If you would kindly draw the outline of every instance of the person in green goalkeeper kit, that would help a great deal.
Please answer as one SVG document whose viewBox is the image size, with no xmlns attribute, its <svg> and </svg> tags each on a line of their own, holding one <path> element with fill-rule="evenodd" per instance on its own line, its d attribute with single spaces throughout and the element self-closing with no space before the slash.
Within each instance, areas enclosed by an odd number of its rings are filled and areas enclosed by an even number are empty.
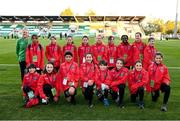
<svg viewBox="0 0 180 121">
<path fill-rule="evenodd" d="M 16 50 L 16 55 L 17 55 L 20 67 L 21 75 L 21 79 L 23 82 L 24 72 L 26 68 L 26 63 L 25 59 L 26 55 L 25 56 L 27 45 L 30 43 L 28 31 L 27 30 L 23 30 L 22 34 L 23 32 L 23 37 L 17 41 Z"/>
</svg>

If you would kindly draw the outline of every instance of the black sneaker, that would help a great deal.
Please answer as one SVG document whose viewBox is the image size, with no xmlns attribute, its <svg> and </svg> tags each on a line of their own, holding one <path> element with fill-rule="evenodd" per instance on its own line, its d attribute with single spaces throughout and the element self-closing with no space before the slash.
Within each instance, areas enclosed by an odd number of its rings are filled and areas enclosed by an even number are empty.
<svg viewBox="0 0 180 121">
<path fill-rule="evenodd" d="M 71 104 L 76 105 L 76 101 L 72 101 Z"/>
<path fill-rule="evenodd" d="M 159 98 L 153 95 L 152 97 L 152 101 L 155 102 L 157 102 L 158 99 Z"/>
<path fill-rule="evenodd" d="M 72 96 L 71 101 L 70 103 L 74 105 L 76 105 L 76 101 L 74 97 L 73 98 Z"/>
</svg>

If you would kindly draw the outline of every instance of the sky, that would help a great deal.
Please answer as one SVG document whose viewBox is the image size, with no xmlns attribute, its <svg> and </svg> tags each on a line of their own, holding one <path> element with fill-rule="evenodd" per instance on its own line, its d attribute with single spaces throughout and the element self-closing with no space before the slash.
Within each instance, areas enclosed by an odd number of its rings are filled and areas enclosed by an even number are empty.
<svg viewBox="0 0 180 121">
<path fill-rule="evenodd" d="M 65 9 L 69 7 L 73 10 L 75 14 L 82 15 L 90 9 L 92 9 L 97 12 L 96 13 L 97 15 L 116 16 L 143 16 L 155 18 L 161 18 L 165 20 L 175 20 L 176 10 L 176 6 L 177 0 L 1 0 L 0 11 L 0 15 L 24 15 L 28 16 L 33 15 L 60 15 L 61 12 Z M 179 1 L 179 8 L 178 10 L 180 14 L 180 1 L 180 0 Z M 180 20 L 180 16 L 179 14 L 178 19 L 179 20 Z"/>
</svg>

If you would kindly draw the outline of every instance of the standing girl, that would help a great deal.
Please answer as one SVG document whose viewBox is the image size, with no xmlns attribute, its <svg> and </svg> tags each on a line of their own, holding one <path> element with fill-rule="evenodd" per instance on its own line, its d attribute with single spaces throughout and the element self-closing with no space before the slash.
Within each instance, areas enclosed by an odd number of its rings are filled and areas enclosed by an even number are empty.
<svg viewBox="0 0 180 121">
<path fill-rule="evenodd" d="M 50 44 L 46 46 L 46 50 L 45 54 L 48 61 L 54 63 L 54 67 L 56 70 L 57 71 L 58 71 L 60 66 L 60 62 L 62 58 L 61 47 L 57 44 L 56 40 L 57 41 L 55 36 L 51 36 L 50 38 L 51 42 Z"/>
<path fill-rule="evenodd" d="M 131 46 L 128 41 L 128 36 L 126 35 L 122 35 L 121 38 L 122 42 L 118 45 L 118 52 L 117 50 L 118 54 L 118 58 L 123 59 L 125 64 L 125 68 L 126 66 L 129 70 L 131 65 L 132 67 L 132 55 Z"/>
<path fill-rule="evenodd" d="M 143 42 L 142 38 L 142 34 L 140 32 L 136 32 L 135 35 L 135 40 L 132 45 L 137 47 L 139 52 L 140 59 L 142 62 L 144 55 L 144 50 L 146 47 L 146 43 Z"/>
<path fill-rule="evenodd" d="M 31 63 L 35 64 L 37 72 L 41 74 L 42 69 L 43 71 L 44 65 L 44 51 L 43 46 L 39 43 L 38 36 L 36 35 L 32 35 L 32 44 L 29 44 L 27 48 L 26 49 L 26 66 L 28 67 Z"/>
<path fill-rule="evenodd" d="M 91 47 L 88 42 L 89 42 L 89 40 L 88 36 L 83 36 L 82 40 L 82 44 L 78 49 L 79 63 L 80 64 L 85 63 L 86 58 L 85 57 L 86 54 L 91 52 Z"/>
<path fill-rule="evenodd" d="M 116 64 L 115 64 L 117 57 L 117 47 L 114 43 L 114 38 L 115 40 L 114 36 L 109 36 L 108 39 L 107 54 L 108 65 L 108 69 L 111 70 L 115 67 Z"/>
<path fill-rule="evenodd" d="M 16 54 L 18 58 L 20 67 L 21 75 L 21 80 L 23 80 L 24 74 L 26 67 L 26 59 L 25 61 L 26 55 L 26 49 L 28 45 L 30 42 L 29 38 L 29 34 L 27 30 L 23 30 L 22 34 L 23 32 L 23 37 L 17 41 L 16 50 Z"/>
<path fill-rule="evenodd" d="M 154 45 L 155 41 L 156 40 L 152 37 L 151 36 L 148 40 L 148 44 L 144 51 L 143 65 L 144 69 L 148 70 L 148 68 L 153 61 L 154 61 L 155 55 L 157 51 Z"/>
<path fill-rule="evenodd" d="M 72 53 L 73 55 L 73 61 L 77 63 L 78 61 L 77 52 L 77 48 L 73 43 L 73 37 L 71 36 L 69 36 L 66 38 L 67 44 L 63 46 L 63 50 L 62 55 L 63 55 L 68 51 Z M 62 58 L 63 62 L 65 62 L 65 58 L 64 57 Z"/>
<path fill-rule="evenodd" d="M 98 66 L 98 64 L 101 60 L 105 60 L 106 62 L 107 58 L 107 47 L 103 44 L 102 35 L 98 35 L 96 38 L 96 45 L 95 43 L 92 47 L 92 52 L 94 56 L 94 61 Z"/>
</svg>

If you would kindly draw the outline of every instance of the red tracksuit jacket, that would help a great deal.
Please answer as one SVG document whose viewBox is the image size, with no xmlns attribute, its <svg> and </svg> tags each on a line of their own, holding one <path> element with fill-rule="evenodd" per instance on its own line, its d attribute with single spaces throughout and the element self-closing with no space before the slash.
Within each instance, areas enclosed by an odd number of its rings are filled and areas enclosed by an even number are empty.
<svg viewBox="0 0 180 121">
<path fill-rule="evenodd" d="M 27 68 L 31 63 L 32 65 L 32 63 L 36 65 L 36 68 L 40 68 L 42 71 L 44 67 L 44 50 L 42 46 L 43 45 L 41 45 L 38 43 L 33 43 L 29 45 L 28 46 L 26 49 L 26 64 Z"/>
<path fill-rule="evenodd" d="M 107 49 L 107 57 L 108 67 L 115 67 L 116 63 L 117 55 L 117 46 L 116 46 L 113 44 L 108 44 Z"/>
<path fill-rule="evenodd" d="M 148 72 L 144 69 L 140 70 L 142 71 L 137 71 L 134 69 L 129 73 L 128 78 L 128 83 L 129 89 L 131 94 L 136 94 L 137 91 L 139 87 L 145 87 L 148 82 L 149 77 L 148 76 Z"/>
<path fill-rule="evenodd" d="M 67 45 L 63 46 L 63 56 L 62 54 L 63 57 L 62 59 L 64 63 L 65 61 L 65 60 L 64 56 L 65 52 L 69 51 L 72 52 L 73 56 L 73 59 L 76 63 L 78 58 L 77 55 L 77 47 L 73 44 L 65 44 Z"/>
<path fill-rule="evenodd" d="M 147 86 L 147 90 L 148 92 L 153 91 L 160 89 L 160 85 L 163 83 L 167 84 L 168 85 L 169 85 L 171 81 L 170 82 L 170 78 L 169 74 L 168 69 L 164 64 L 160 64 L 158 65 L 154 62 L 149 66 L 148 71 L 149 77 L 149 81 Z M 153 84 L 151 88 L 151 80 L 154 81 L 154 87 Z"/>
<path fill-rule="evenodd" d="M 52 86 L 52 88 L 55 88 L 56 90 L 56 95 L 54 96 L 58 97 L 60 94 L 60 83 L 58 79 L 57 78 L 57 74 L 45 74 L 41 75 L 38 81 L 38 90 L 41 98 L 44 99 L 46 98 L 46 95 L 44 94 L 43 87 L 45 84 L 48 84 Z"/>
<path fill-rule="evenodd" d="M 118 47 L 118 58 L 124 59 L 125 63 L 125 66 L 132 66 L 132 52 L 131 45 L 130 44 L 126 45 L 123 43 L 121 43 Z"/>
<path fill-rule="evenodd" d="M 92 52 L 94 56 L 94 61 L 97 65 L 98 64 L 100 60 L 104 60 L 107 61 L 107 47 L 103 44 L 102 43 L 100 44 L 96 43 L 96 44 L 92 46 Z"/>
<path fill-rule="evenodd" d="M 34 95 L 37 96 L 38 96 L 38 92 L 37 85 L 39 78 L 40 75 L 36 72 L 34 73 L 27 73 L 24 77 L 22 86 L 25 87 L 23 86 L 28 86 L 30 88 L 34 91 Z M 27 94 L 23 93 L 24 96 L 27 96 L 25 95 Z"/>
<path fill-rule="evenodd" d="M 86 85 L 84 84 L 88 82 L 88 80 L 93 80 L 95 83 L 97 79 L 98 74 L 97 76 L 98 72 L 98 66 L 93 63 L 90 63 L 86 62 L 82 64 L 81 63 L 80 70 L 80 75 L 81 85 L 83 88 L 84 89 Z"/>
<path fill-rule="evenodd" d="M 53 43 L 50 44 L 46 46 L 46 50 L 45 54 L 48 61 L 51 61 L 52 58 L 55 59 L 54 63 L 54 67 L 60 67 L 60 64 L 62 57 L 61 47 L 59 45 L 55 44 L 51 44 Z"/>
<path fill-rule="evenodd" d="M 79 68 L 77 63 L 72 60 L 71 62 L 65 62 L 61 64 L 59 74 L 58 72 L 58 77 L 60 81 L 61 89 L 63 91 L 64 91 L 70 88 L 70 86 L 74 86 L 76 88 L 78 87 L 79 75 Z M 67 80 L 67 82 L 63 80 L 66 78 Z M 73 85 L 69 85 L 69 83 L 73 83 Z"/>
<path fill-rule="evenodd" d="M 132 60 L 131 58 L 132 66 L 134 66 L 137 60 L 138 62 L 140 59 L 140 52 L 136 46 L 134 45 L 131 46 L 132 56 Z"/>
<path fill-rule="evenodd" d="M 144 69 L 148 70 L 149 65 L 153 62 L 156 52 L 157 52 L 156 48 L 148 45 L 145 49 L 144 52 L 143 65 Z"/>
<path fill-rule="evenodd" d="M 112 78 L 111 86 L 110 86 L 113 91 L 118 92 L 119 91 L 118 86 L 118 85 L 122 84 L 126 84 L 126 82 L 128 75 L 128 69 L 124 67 L 123 67 L 119 70 L 116 69 L 118 68 L 113 68 L 115 69 L 111 70 L 111 80 Z"/>
<path fill-rule="evenodd" d="M 143 59 L 144 53 L 144 49 L 145 49 L 147 45 L 143 42 L 142 41 L 142 40 L 139 42 L 134 41 L 133 44 L 134 45 L 137 47 L 140 53 L 141 61 Z"/>
<path fill-rule="evenodd" d="M 78 52 L 79 60 L 79 64 L 82 64 L 83 62 L 83 57 L 85 57 L 86 53 L 91 53 L 92 52 L 91 47 L 90 45 L 84 45 L 82 42 L 82 45 L 78 47 Z"/>
<path fill-rule="evenodd" d="M 101 84 L 103 83 L 109 86 L 110 86 L 111 82 L 111 77 L 110 72 L 108 69 L 103 71 L 101 70 L 100 69 L 97 76 L 96 83 L 95 81 L 97 89 L 100 90 L 101 88 Z"/>
</svg>

